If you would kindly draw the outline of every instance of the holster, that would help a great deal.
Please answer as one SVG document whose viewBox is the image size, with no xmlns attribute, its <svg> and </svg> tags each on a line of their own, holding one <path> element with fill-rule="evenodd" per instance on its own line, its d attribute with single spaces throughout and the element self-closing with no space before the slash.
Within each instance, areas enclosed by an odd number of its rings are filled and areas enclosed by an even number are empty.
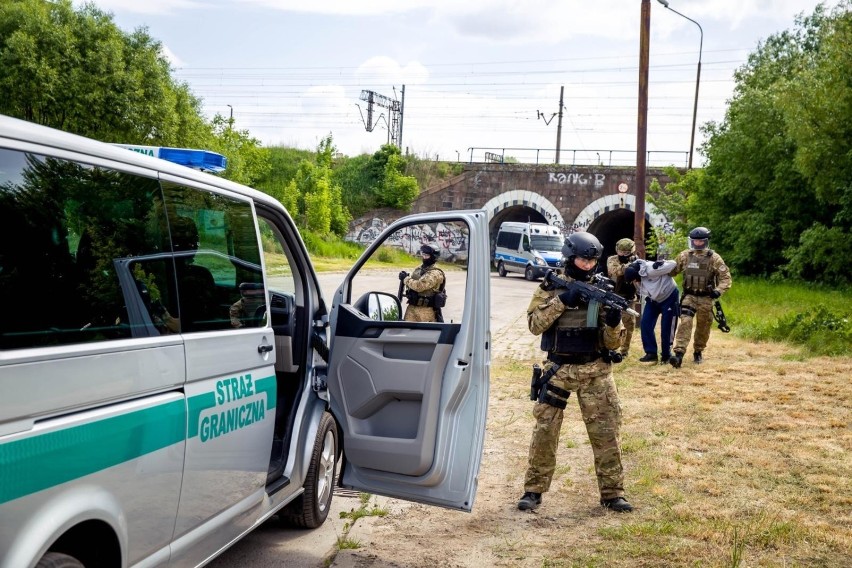
<svg viewBox="0 0 852 568">
<path fill-rule="evenodd" d="M 532 400 L 562 409 L 566 407 L 570 392 L 555 386 L 550 383 L 550 379 L 556 374 L 561 367 L 561 365 L 553 363 L 546 372 L 542 372 L 541 368 L 537 363 L 533 367 L 533 376 L 530 397 Z"/>
</svg>

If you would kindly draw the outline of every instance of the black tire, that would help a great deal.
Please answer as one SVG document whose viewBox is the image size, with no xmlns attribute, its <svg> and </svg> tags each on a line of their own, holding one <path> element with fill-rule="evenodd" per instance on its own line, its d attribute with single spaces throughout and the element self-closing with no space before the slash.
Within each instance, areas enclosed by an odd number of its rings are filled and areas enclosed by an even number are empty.
<svg viewBox="0 0 852 568">
<path fill-rule="evenodd" d="M 497 268 L 499 276 L 501 277 L 505 277 L 507 276 L 507 272 L 505 268 L 504 263 L 500 261 Z"/>
<path fill-rule="evenodd" d="M 525 272 L 525 276 L 526 280 L 530 281 L 534 281 L 536 279 L 531 265 L 527 265 Z"/>
<path fill-rule="evenodd" d="M 85 568 L 83 564 L 75 558 L 65 554 L 54 552 L 48 552 L 40 559 L 36 565 L 36 568 Z"/>
<path fill-rule="evenodd" d="M 294 526 L 313 529 L 321 526 L 328 516 L 333 495 L 337 465 L 338 450 L 337 429 L 335 421 L 329 413 L 325 412 L 321 419 L 315 440 L 310 464 L 304 484 L 304 493 L 285 508 L 282 513 L 281 518 L 287 524 Z"/>
</svg>

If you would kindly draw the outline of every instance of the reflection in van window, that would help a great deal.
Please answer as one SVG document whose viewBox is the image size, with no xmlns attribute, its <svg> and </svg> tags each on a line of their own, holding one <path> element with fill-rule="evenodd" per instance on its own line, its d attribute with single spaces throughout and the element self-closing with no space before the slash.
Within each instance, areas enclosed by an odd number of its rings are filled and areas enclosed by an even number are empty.
<svg viewBox="0 0 852 568">
<path fill-rule="evenodd" d="M 174 332 L 176 327 L 167 314 L 176 311 L 171 260 L 159 254 L 168 239 L 159 185 L 156 180 L 80 163 L 9 150 L 0 150 L 0 292 L 4 300 L 4 313 L 0 321 L 0 348 L 21 348 L 150 336 Z M 150 262 L 133 264 L 130 259 L 151 256 Z"/>
<path fill-rule="evenodd" d="M 265 324 L 266 297 L 261 267 L 260 252 L 252 208 L 249 202 L 202 191 L 171 183 L 162 183 L 169 222 L 177 281 L 180 327 L 183 332 L 257 327 Z"/>
</svg>

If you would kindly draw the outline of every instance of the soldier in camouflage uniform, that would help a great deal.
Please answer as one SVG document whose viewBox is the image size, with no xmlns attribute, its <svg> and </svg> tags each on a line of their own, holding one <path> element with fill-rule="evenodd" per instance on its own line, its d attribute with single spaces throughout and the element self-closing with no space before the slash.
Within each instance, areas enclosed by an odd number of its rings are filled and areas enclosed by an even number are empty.
<svg viewBox="0 0 852 568">
<path fill-rule="evenodd" d="M 690 248 L 681 252 L 676 259 L 676 266 L 670 276 L 683 272 L 683 290 L 680 315 L 672 354 L 668 362 L 675 368 L 680 368 L 692 333 L 694 319 L 693 355 L 695 364 L 700 364 L 708 341 L 713 320 L 712 307 L 713 302 L 732 286 L 732 279 L 728 268 L 719 254 L 709 248 L 711 231 L 704 227 L 697 227 L 688 233 Z"/>
<path fill-rule="evenodd" d="M 637 258 L 635 254 L 635 244 L 630 238 L 623 238 L 616 242 L 616 255 L 610 256 L 607 260 L 607 276 L 615 282 L 614 292 L 628 300 L 634 300 L 636 296 L 636 287 L 631 283 L 625 281 L 624 274 L 626 267 Z M 623 357 L 627 357 L 636 323 L 635 317 L 625 312 L 622 321 L 624 328 L 624 334 L 619 351 Z M 634 302 L 630 307 L 639 312 L 639 304 Z"/>
<path fill-rule="evenodd" d="M 423 245 L 420 250 L 423 263 L 410 274 L 404 271 L 400 272 L 399 276 L 406 288 L 405 296 L 408 300 L 408 304 L 403 320 L 413 322 L 442 322 L 441 309 L 444 305 L 446 296 L 444 290 L 446 281 L 444 272 L 434 265 L 440 254 L 438 250 L 428 245 Z"/>
<path fill-rule="evenodd" d="M 623 330 L 621 309 L 605 309 L 597 302 L 586 303 L 577 288 L 554 288 L 546 278 L 535 292 L 527 311 L 529 328 L 532 333 L 542 335 L 541 346 L 548 356 L 540 379 L 547 380 L 541 387 L 533 412 L 536 423 L 533 431 L 523 495 L 517 505 L 520 510 L 536 509 L 541 503 L 541 494 L 549 490 L 555 468 L 559 435 L 567 400 L 571 392 L 576 393 L 592 447 L 602 506 L 618 512 L 632 511 L 632 507 L 624 497 L 620 442 L 621 408 L 608 354 L 620 346 Z M 563 249 L 564 274 L 569 282 L 576 280 L 587 281 L 591 278 L 602 252 L 599 240 L 589 233 L 574 233 L 566 239 Z"/>
</svg>

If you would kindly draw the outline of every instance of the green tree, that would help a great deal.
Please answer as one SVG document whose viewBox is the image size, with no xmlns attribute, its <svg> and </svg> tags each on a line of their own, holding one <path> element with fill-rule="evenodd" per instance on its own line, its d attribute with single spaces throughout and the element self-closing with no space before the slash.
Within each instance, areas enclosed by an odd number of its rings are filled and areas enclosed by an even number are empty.
<svg viewBox="0 0 852 568">
<path fill-rule="evenodd" d="M 818 119 L 823 113 L 812 106 L 813 97 L 792 95 L 810 81 L 815 92 L 825 89 L 828 83 L 834 83 L 833 97 L 841 99 L 852 91 L 847 76 L 841 72 L 838 79 L 807 72 L 820 60 L 829 59 L 824 72 L 838 64 L 845 41 L 837 35 L 838 21 L 849 19 L 849 0 L 844 0 L 844 7 L 828 17 L 821 6 L 810 17 L 798 19 L 794 30 L 773 35 L 758 46 L 746 65 L 737 72 L 735 93 L 722 124 L 706 124 L 707 143 L 703 146 L 709 164 L 690 192 L 686 205 L 686 216 L 689 226 L 705 225 L 713 230 L 713 244 L 738 273 L 764 275 L 777 273 L 793 258 L 802 259 L 799 249 L 812 241 L 815 235 L 828 236 L 816 228 L 830 226 L 841 210 L 843 191 L 829 186 L 839 181 L 820 183 L 815 168 L 804 167 L 814 154 L 802 155 L 803 142 L 811 139 L 813 148 L 823 148 L 825 139 L 800 133 L 826 130 Z M 852 156 L 822 153 L 820 160 L 834 159 L 849 165 Z M 829 130 L 827 136 L 846 136 L 841 148 L 848 148 L 849 135 L 841 130 Z M 805 108 L 812 110 L 810 130 L 797 123 L 805 119 Z M 826 51 L 836 40 L 839 47 L 827 58 Z M 834 123 L 838 127 L 850 118 L 847 110 L 845 118 Z"/>
<path fill-rule="evenodd" d="M 205 140 L 210 133 L 200 111 L 200 102 L 186 87 L 172 79 L 170 65 L 162 53 L 161 45 L 142 27 L 129 34 L 117 28 L 110 15 L 88 3 L 75 12 L 71 0 L 6 0 L 0 4 L 0 113 L 109 142 L 177 146 Z"/>
<path fill-rule="evenodd" d="M 222 177 L 245 185 L 254 186 L 264 179 L 268 177 L 271 168 L 268 149 L 261 147 L 259 140 L 251 136 L 249 130 L 235 130 L 231 121 L 218 114 L 212 120 L 212 135 L 205 148 L 225 155 L 228 161 L 227 168 Z"/>
<path fill-rule="evenodd" d="M 374 189 L 377 205 L 391 207 L 399 209 L 407 209 L 420 193 L 416 178 L 405 175 L 406 165 L 406 158 L 402 156 L 398 147 L 385 143 L 372 157 L 368 165 L 368 173 L 375 181 Z"/>
</svg>

